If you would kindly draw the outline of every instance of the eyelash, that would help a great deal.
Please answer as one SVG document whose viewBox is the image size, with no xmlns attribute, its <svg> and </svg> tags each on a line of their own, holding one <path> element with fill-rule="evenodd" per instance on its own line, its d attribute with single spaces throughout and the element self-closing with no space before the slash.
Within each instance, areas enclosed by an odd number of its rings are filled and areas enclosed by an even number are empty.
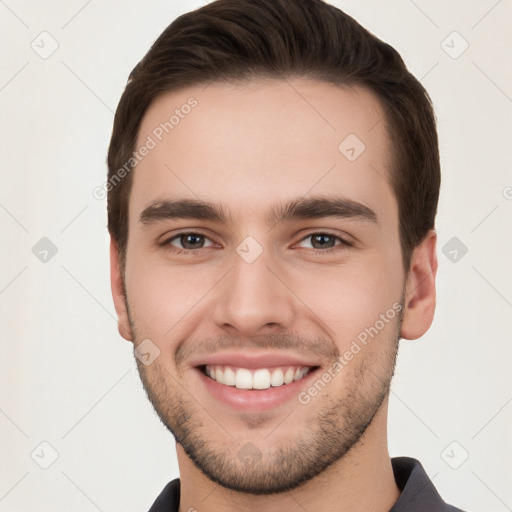
<svg viewBox="0 0 512 512">
<path fill-rule="evenodd" d="M 171 242 L 185 235 L 197 235 L 202 236 L 209 240 L 211 239 L 205 234 L 199 231 L 186 231 L 174 235 L 170 238 L 158 243 L 162 247 L 178 255 L 184 254 L 189 255 L 194 255 L 203 250 L 209 247 L 205 247 L 196 249 L 180 249 L 170 245 Z M 315 231 L 308 234 L 301 239 L 299 243 L 316 235 L 323 235 L 334 238 L 340 241 L 341 243 L 327 249 L 311 249 L 316 254 L 331 254 L 339 249 L 340 246 L 351 247 L 355 244 L 347 241 L 339 236 L 327 231 Z"/>
</svg>

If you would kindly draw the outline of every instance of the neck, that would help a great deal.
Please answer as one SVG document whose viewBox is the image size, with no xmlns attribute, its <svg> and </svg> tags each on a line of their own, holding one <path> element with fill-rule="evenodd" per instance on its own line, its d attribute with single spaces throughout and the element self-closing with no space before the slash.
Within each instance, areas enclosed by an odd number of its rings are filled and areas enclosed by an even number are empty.
<svg viewBox="0 0 512 512">
<path fill-rule="evenodd" d="M 319 475 L 296 489 L 278 494 L 258 496 L 236 492 L 225 488 L 211 481 L 199 470 L 193 464 L 181 447 L 177 444 L 177 452 L 181 478 L 180 479 L 181 495 L 179 512 L 198 510 L 202 512 L 232 512 L 241 510 L 264 510 L 268 512 L 287 510 L 293 512 L 362 512 L 370 510 L 377 512 L 388 512 L 398 499 L 400 492 L 395 481 L 387 445 L 387 398 L 363 436 L 349 452 Z"/>
</svg>

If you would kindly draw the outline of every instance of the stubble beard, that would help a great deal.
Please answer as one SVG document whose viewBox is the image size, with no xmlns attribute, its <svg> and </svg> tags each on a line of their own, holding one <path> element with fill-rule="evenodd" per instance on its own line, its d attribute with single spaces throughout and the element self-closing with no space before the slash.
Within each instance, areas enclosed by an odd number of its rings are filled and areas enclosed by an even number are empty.
<svg viewBox="0 0 512 512">
<path fill-rule="evenodd" d="M 240 436 L 233 432 L 226 433 L 220 417 L 216 425 L 212 425 L 215 419 L 211 411 L 206 412 L 194 397 L 193 390 L 187 390 L 177 377 L 161 365 L 158 358 L 148 368 L 136 359 L 144 390 L 161 420 L 197 468 L 211 480 L 228 489 L 254 495 L 265 495 L 285 492 L 296 488 L 320 474 L 330 466 L 344 457 L 358 444 L 388 395 L 396 363 L 403 306 L 387 338 L 380 336 L 368 343 L 385 344 L 388 348 L 377 357 L 370 353 L 352 370 L 352 361 L 340 374 L 345 375 L 341 394 L 332 398 L 333 391 L 324 389 L 311 403 L 315 404 L 316 414 L 312 414 L 309 405 L 302 405 L 298 401 L 292 405 L 294 410 L 278 428 L 285 429 L 288 420 L 293 424 L 304 418 L 304 428 L 292 439 L 288 436 L 281 437 L 287 441 L 275 446 L 270 443 L 260 447 L 250 442 L 251 432 L 260 428 L 262 422 L 254 421 L 257 415 L 247 420 L 245 432 Z M 134 323 L 130 317 L 135 340 L 135 348 L 141 340 L 137 339 Z M 212 432 L 218 432 L 224 439 L 215 439 Z M 365 346 L 362 352 L 372 349 Z M 336 377 L 331 383 L 337 383 Z"/>
</svg>

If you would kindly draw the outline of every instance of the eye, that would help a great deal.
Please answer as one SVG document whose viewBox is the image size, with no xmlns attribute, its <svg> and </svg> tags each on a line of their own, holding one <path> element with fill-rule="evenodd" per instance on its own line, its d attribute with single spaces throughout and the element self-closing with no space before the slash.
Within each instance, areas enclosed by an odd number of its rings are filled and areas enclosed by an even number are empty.
<svg viewBox="0 0 512 512">
<path fill-rule="evenodd" d="M 178 253 L 192 251 L 194 250 L 212 246 L 215 244 L 210 239 L 201 233 L 193 232 L 184 232 L 167 239 L 159 244 L 171 250 L 176 250 Z"/>
<path fill-rule="evenodd" d="M 334 248 L 341 245 L 346 246 L 352 246 L 353 244 L 336 235 L 326 232 L 314 232 L 309 234 L 301 240 L 301 244 L 311 239 L 311 248 L 320 252 L 330 252 L 337 249 Z M 335 242 L 339 241 L 339 243 Z"/>
<path fill-rule="evenodd" d="M 164 240 L 159 245 L 177 254 L 188 254 L 198 250 L 216 245 L 212 240 L 202 233 L 196 232 L 182 232 Z M 309 247 L 302 245 L 305 248 L 310 248 L 319 253 L 329 253 L 337 250 L 337 246 L 353 246 L 353 244 L 345 240 L 339 236 L 328 232 L 314 232 L 309 234 L 300 241 L 298 245 L 309 243 Z"/>
</svg>

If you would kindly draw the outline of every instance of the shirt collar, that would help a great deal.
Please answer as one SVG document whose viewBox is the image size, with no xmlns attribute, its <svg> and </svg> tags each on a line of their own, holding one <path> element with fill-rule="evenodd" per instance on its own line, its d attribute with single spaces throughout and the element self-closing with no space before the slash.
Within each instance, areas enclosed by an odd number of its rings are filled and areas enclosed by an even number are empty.
<svg viewBox="0 0 512 512">
<path fill-rule="evenodd" d="M 402 494 L 389 512 L 463 512 L 460 510 L 446 504 L 442 499 L 419 461 L 409 457 L 396 457 L 391 459 L 395 480 Z M 148 512 L 177 512 L 179 508 L 180 494 L 180 482 L 178 478 L 167 484 Z"/>
<path fill-rule="evenodd" d="M 397 485 L 402 492 L 396 503 L 389 512 L 404 512 L 408 511 L 423 512 L 455 512 L 459 510 L 446 504 L 439 494 L 419 461 L 409 457 L 396 457 L 391 459 L 395 480 Z"/>
</svg>

